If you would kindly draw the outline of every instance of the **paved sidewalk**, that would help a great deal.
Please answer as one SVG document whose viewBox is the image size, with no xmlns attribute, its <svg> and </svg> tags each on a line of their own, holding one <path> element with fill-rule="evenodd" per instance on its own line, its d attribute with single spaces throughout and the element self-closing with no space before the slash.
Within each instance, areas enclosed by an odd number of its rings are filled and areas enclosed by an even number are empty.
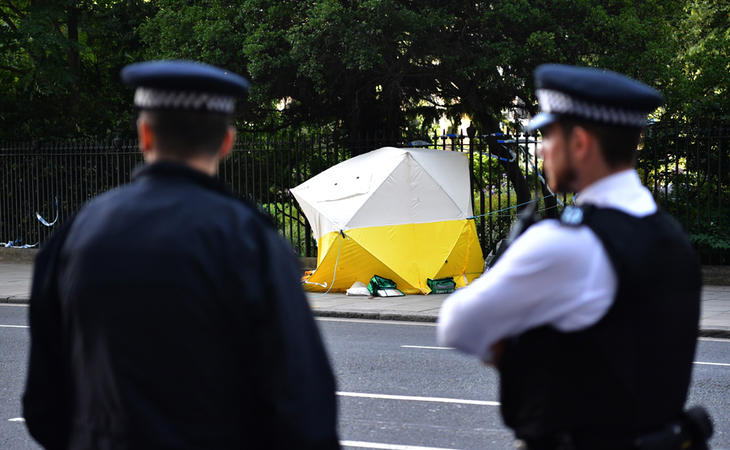
<svg viewBox="0 0 730 450">
<path fill-rule="evenodd" d="M 0 302 L 11 303 L 23 303 L 27 302 L 30 292 L 30 281 L 32 274 L 32 264 L 25 262 L 0 262 Z"/>
<path fill-rule="evenodd" d="M 361 296 L 349 296 L 337 293 L 324 294 L 318 293 L 308 293 L 307 295 L 315 315 L 320 316 L 390 320 L 420 321 L 431 322 L 436 320 L 441 304 L 447 295 L 412 295 L 400 297 L 376 298 Z M 702 295 L 701 335 L 730 338 L 730 286 L 704 286 Z M 18 262 L 0 261 L 0 303 L 28 303 L 32 265 L 28 262 Z"/>
</svg>

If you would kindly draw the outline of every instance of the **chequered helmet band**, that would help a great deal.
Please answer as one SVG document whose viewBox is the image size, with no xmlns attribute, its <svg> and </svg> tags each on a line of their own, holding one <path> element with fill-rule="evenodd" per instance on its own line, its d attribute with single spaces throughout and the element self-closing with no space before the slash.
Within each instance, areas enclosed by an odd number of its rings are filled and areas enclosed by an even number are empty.
<svg viewBox="0 0 730 450">
<path fill-rule="evenodd" d="M 135 106 L 144 109 L 170 109 L 200 111 L 206 111 L 227 114 L 233 114 L 235 107 L 235 98 L 233 97 L 196 92 L 174 91 L 168 91 L 144 87 L 138 87 L 135 92 L 134 101 Z"/>
<path fill-rule="evenodd" d="M 537 89 L 536 93 L 541 111 L 546 113 L 565 114 L 581 117 L 593 121 L 622 126 L 643 127 L 647 125 L 647 113 L 604 105 L 581 100 L 566 94 L 562 92 L 548 89 Z"/>
</svg>

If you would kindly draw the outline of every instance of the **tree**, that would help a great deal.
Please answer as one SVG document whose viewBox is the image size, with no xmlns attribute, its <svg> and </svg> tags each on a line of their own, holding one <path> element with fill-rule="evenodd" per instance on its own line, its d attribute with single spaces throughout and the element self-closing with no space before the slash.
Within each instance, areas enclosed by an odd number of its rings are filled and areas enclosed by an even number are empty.
<svg viewBox="0 0 730 450">
<path fill-rule="evenodd" d="M 154 8 L 144 0 L 111 1 L 78 1 L 2 0 L 0 4 L 0 81 L 7 92 L 0 101 L 1 135 L 5 137 L 55 137 L 93 135 L 102 135 L 122 129 L 130 130 L 132 110 L 129 106 L 130 93 L 120 84 L 118 72 L 124 65 L 137 59 L 140 47 L 134 30 Z"/>
<path fill-rule="evenodd" d="M 676 77 L 668 88 L 668 117 L 676 121 L 688 121 L 706 124 L 726 120 L 730 117 L 730 32 L 730 5 L 726 2 L 718 2 L 707 0 L 689 0 L 684 7 L 683 15 L 684 19 L 677 28 L 676 39 L 679 44 L 679 49 L 672 62 L 677 69 Z"/>
<path fill-rule="evenodd" d="M 636 3 L 618 0 L 418 0 L 157 0 L 0 0 L 0 137 L 70 137 L 133 133 L 131 92 L 119 82 L 118 73 L 125 64 L 145 59 L 184 58 L 215 64 L 249 77 L 254 84 L 236 119 L 241 128 L 266 131 L 326 128 L 353 140 L 367 135 L 387 137 L 383 144 L 405 139 L 426 138 L 442 114 L 456 120 L 468 114 L 474 134 L 484 136 L 505 127 L 517 133 L 520 123 L 510 123 L 505 113 L 519 103 L 531 113 L 536 113 L 532 72 L 539 63 L 553 62 L 601 67 L 622 72 L 660 89 L 666 96 L 666 106 L 655 114 L 659 127 L 686 122 L 705 124 L 727 120 L 730 109 L 729 83 L 730 5 L 710 0 L 649 0 Z M 518 204 L 528 200 L 530 189 L 524 172 L 493 139 L 489 149 L 502 158 L 497 162 L 518 193 Z M 699 174 L 709 166 L 726 168 L 730 163 L 719 144 L 712 144 L 706 159 L 688 155 L 673 162 Z M 706 190 L 727 186 L 727 170 L 707 177 Z M 645 161 L 645 174 L 660 173 L 667 155 L 656 154 L 657 163 Z M 354 154 L 368 149 L 351 145 L 344 150 Z"/>
<path fill-rule="evenodd" d="M 353 137 L 381 133 L 386 136 L 421 135 L 443 114 L 456 118 L 468 114 L 481 135 L 498 131 L 505 120 L 504 113 L 519 101 L 534 113 L 536 108 L 532 83 L 532 70 L 543 61 L 601 66 L 627 73 L 654 86 L 668 84 L 672 74 L 661 62 L 675 51 L 674 28 L 679 20 L 684 0 L 633 2 L 582 0 L 421 1 L 391 0 L 344 1 L 340 0 L 244 0 L 236 5 L 224 0 L 197 2 L 170 0 L 163 2 L 157 15 L 140 28 L 151 57 L 184 56 L 224 66 L 252 77 L 253 85 L 249 106 L 255 106 L 242 118 L 266 128 L 300 125 L 328 125 Z M 529 200 L 529 185 L 517 163 L 501 162 L 518 192 L 518 202 Z M 501 156 L 510 156 L 496 145 L 491 150 Z"/>
</svg>

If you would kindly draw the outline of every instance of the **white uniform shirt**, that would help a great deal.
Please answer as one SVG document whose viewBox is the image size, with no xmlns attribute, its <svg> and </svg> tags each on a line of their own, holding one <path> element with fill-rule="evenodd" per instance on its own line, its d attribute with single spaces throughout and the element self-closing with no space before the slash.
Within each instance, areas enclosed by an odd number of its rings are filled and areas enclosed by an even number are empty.
<svg viewBox="0 0 730 450">
<path fill-rule="evenodd" d="M 598 237 L 586 226 L 573 227 L 562 225 L 556 220 L 543 220 L 532 226 L 512 244 L 493 267 L 470 285 L 455 292 L 446 299 L 440 310 L 437 333 L 439 344 L 454 347 L 464 352 L 475 355 L 487 362 L 492 360 L 490 347 L 503 338 L 515 336 L 533 328 L 549 324 L 562 331 L 576 331 L 594 325 L 605 315 L 612 303 L 617 289 L 617 278 L 609 258 Z M 576 203 L 614 208 L 638 217 L 650 215 L 658 209 L 652 195 L 641 183 L 635 170 L 626 170 L 601 179 L 583 190 L 576 198 Z"/>
</svg>

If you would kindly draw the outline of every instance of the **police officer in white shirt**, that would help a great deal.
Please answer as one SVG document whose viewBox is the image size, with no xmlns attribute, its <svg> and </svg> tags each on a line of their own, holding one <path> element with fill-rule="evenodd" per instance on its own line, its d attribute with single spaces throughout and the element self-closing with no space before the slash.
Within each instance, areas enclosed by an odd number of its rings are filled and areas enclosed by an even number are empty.
<svg viewBox="0 0 730 450">
<path fill-rule="evenodd" d="M 536 92 L 541 111 L 528 126 L 542 131 L 542 150 L 547 180 L 552 191 L 577 193 L 577 207 L 570 207 L 560 220 L 542 220 L 530 227 L 514 241 L 492 268 L 469 286 L 455 292 L 445 301 L 439 314 L 438 342 L 476 356 L 499 369 L 502 417 L 526 449 L 630 449 L 670 448 L 681 440 L 701 449 L 705 439 L 691 433 L 683 410 L 689 383 L 698 327 L 701 280 L 698 260 L 685 234 L 671 217 L 659 210 L 649 191 L 642 185 L 634 168 L 639 138 L 648 114 L 662 104 L 662 94 L 642 83 L 611 71 L 560 65 L 542 65 L 535 70 Z"/>
</svg>

